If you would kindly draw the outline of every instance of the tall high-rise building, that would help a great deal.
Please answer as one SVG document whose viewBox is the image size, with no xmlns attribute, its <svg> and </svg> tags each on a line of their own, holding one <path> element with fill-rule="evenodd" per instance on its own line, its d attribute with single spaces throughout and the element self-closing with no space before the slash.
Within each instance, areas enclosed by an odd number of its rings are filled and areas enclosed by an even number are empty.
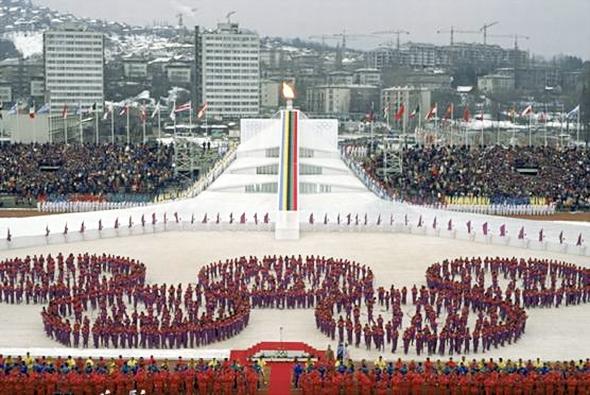
<svg viewBox="0 0 590 395">
<path fill-rule="evenodd" d="M 64 24 L 63 26 L 45 32 L 43 37 L 44 47 L 45 85 L 46 95 L 51 104 L 51 111 L 55 114 L 61 112 L 66 104 L 71 114 L 80 104 L 84 110 L 96 103 L 98 110 L 102 112 L 104 100 L 104 33 L 88 31 L 83 28 L 70 24 Z"/>
<path fill-rule="evenodd" d="M 238 23 L 219 23 L 216 30 L 200 30 L 199 25 L 195 29 L 196 79 L 195 94 L 197 103 L 208 103 L 208 116 L 221 116 L 225 118 L 239 118 L 256 116 L 260 110 L 260 39 L 257 33 L 239 28 Z"/>
</svg>

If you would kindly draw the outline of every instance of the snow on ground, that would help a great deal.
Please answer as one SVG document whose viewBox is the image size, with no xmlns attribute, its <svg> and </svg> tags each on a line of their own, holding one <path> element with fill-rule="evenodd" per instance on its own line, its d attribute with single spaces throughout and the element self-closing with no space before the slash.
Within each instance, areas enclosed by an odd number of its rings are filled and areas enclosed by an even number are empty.
<svg viewBox="0 0 590 395">
<path fill-rule="evenodd" d="M 542 257 L 558 259 L 590 267 L 589 258 L 484 244 L 414 235 L 375 233 L 304 233 L 299 241 L 275 241 L 271 232 L 171 232 L 59 245 L 43 246 L 18 250 L 0 252 L 0 259 L 31 254 L 66 252 L 114 253 L 137 258 L 146 263 L 148 270 L 147 282 L 187 283 L 196 281 L 196 274 L 200 267 L 215 260 L 245 255 L 284 254 L 312 254 L 353 259 L 371 266 L 375 274 L 376 286 L 424 284 L 424 272 L 430 264 L 448 257 L 465 256 L 491 256 Z M 485 354 L 477 354 L 477 358 L 501 357 L 510 358 L 578 359 L 590 356 L 590 342 L 586 334 L 590 319 L 590 305 L 557 308 L 527 310 L 529 317 L 525 336 L 515 345 L 506 346 Z M 284 341 L 304 341 L 323 350 L 328 344 L 337 346 L 316 329 L 312 310 L 289 310 L 259 309 L 252 312 L 249 326 L 237 336 L 229 340 L 211 345 L 204 349 L 243 349 L 261 341 L 278 341 L 281 326 Z M 39 315 L 41 306 L 20 306 L 0 304 L 0 313 L 3 323 L 0 339 L 0 353 L 7 353 L 9 347 L 51 347 L 63 349 L 60 345 L 45 337 Z M 369 358 L 374 360 L 379 353 L 351 348 L 351 356 L 355 359 Z"/>
<path fill-rule="evenodd" d="M 10 40 L 14 43 L 16 49 L 22 53 L 24 58 L 27 58 L 33 55 L 39 54 L 43 54 L 43 36 L 42 32 L 15 32 L 5 34 L 3 38 Z"/>
</svg>

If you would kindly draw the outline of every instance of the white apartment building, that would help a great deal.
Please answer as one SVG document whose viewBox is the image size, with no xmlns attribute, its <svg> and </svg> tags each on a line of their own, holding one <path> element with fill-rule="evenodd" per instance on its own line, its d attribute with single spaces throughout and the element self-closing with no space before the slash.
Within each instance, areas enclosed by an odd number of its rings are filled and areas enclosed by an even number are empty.
<svg viewBox="0 0 590 395">
<path fill-rule="evenodd" d="M 80 104 L 84 110 L 96 103 L 99 111 L 103 110 L 104 96 L 104 38 L 103 33 L 87 31 L 74 25 L 66 24 L 58 28 L 47 31 L 43 34 L 44 52 L 45 86 L 47 98 L 51 105 L 51 113 L 60 114 L 66 104 L 69 109 L 72 114 Z"/>
<path fill-rule="evenodd" d="M 238 23 L 219 23 L 217 29 L 200 31 L 198 25 L 195 30 L 196 76 L 196 99 L 198 103 L 208 102 L 207 116 L 214 117 L 233 118 L 252 117 L 258 115 L 260 111 L 260 40 L 257 33 L 244 29 L 240 29 Z"/>
</svg>

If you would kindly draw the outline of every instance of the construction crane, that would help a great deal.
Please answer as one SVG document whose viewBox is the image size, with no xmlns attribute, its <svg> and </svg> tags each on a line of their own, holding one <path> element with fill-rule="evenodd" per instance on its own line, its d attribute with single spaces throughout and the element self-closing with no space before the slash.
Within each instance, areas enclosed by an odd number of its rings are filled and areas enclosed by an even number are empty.
<svg viewBox="0 0 590 395">
<path fill-rule="evenodd" d="M 519 39 L 523 39 L 528 40 L 531 38 L 529 36 L 516 34 L 500 34 L 496 35 L 491 35 L 488 37 L 505 38 L 513 38 L 514 40 L 514 49 L 517 50 L 519 49 L 518 42 Z"/>
<path fill-rule="evenodd" d="M 486 45 L 487 45 L 487 33 L 489 28 L 499 24 L 499 22 L 497 21 L 491 23 L 485 24 L 480 28 L 480 31 L 483 32 L 483 44 Z"/>
<path fill-rule="evenodd" d="M 479 34 L 480 32 L 481 31 L 469 30 L 457 30 L 453 27 L 455 26 L 450 26 L 450 29 L 446 30 L 437 30 L 437 34 L 450 33 L 450 46 L 454 45 L 454 35 L 457 34 Z"/>
<path fill-rule="evenodd" d="M 400 30 L 394 30 L 380 31 L 374 32 L 371 34 L 376 35 L 392 35 L 396 37 L 396 48 L 399 52 L 400 48 L 400 35 L 404 34 L 409 36 L 410 32 L 407 32 L 409 31 L 398 29 Z"/>
<path fill-rule="evenodd" d="M 328 34 L 309 36 L 309 39 L 318 40 L 316 39 L 322 40 L 322 45 L 325 46 L 326 40 L 341 40 L 341 47 L 344 52 L 346 47 L 347 40 L 351 40 L 363 38 L 369 38 L 374 37 L 373 35 L 361 34 L 348 34 L 344 29 L 342 33 Z"/>
</svg>

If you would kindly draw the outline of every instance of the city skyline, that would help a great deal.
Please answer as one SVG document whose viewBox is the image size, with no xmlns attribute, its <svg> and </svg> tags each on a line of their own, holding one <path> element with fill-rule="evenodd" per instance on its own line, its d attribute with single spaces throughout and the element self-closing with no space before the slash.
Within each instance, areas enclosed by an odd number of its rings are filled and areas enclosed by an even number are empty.
<svg viewBox="0 0 590 395">
<path fill-rule="evenodd" d="M 130 0 L 124 3 L 108 0 L 98 3 L 90 3 L 71 0 L 35 0 L 37 4 L 45 5 L 83 17 L 107 19 L 134 24 L 148 25 L 155 21 L 164 21 L 175 24 L 178 13 L 182 13 L 187 26 L 199 25 L 210 27 L 223 20 L 229 11 L 237 11 L 233 18 L 243 26 L 256 30 L 260 35 L 307 39 L 312 35 L 341 33 L 344 28 L 348 32 L 365 34 L 380 30 L 398 29 L 409 30 L 411 34 L 402 36 L 402 41 L 429 42 L 440 44 L 449 44 L 449 33 L 437 34 L 437 30 L 448 30 L 452 24 L 458 30 L 478 30 L 485 23 L 500 22 L 489 29 L 488 43 L 509 47 L 514 45 L 512 37 L 493 37 L 497 35 L 510 36 L 514 34 L 530 36 L 530 40 L 520 39 L 519 48 L 530 50 L 532 54 L 548 57 L 561 54 L 578 56 L 590 60 L 590 25 L 584 22 L 584 17 L 590 14 L 590 2 L 583 0 L 566 0 L 558 4 L 549 0 L 536 1 L 528 0 L 497 0 L 490 2 L 467 0 L 427 0 L 411 3 L 398 1 L 374 0 L 367 4 L 360 4 L 351 0 L 300 0 L 295 7 L 284 8 L 286 4 L 270 0 L 258 0 L 255 6 L 236 0 L 174 0 L 168 1 L 144 0 Z M 380 38 L 351 38 L 348 42 L 349 47 L 364 46 L 367 50 L 384 42 L 391 41 L 394 37 L 385 36 Z M 483 34 L 456 34 L 456 42 L 483 42 Z M 331 13 L 335 16 L 326 18 Z"/>
</svg>

